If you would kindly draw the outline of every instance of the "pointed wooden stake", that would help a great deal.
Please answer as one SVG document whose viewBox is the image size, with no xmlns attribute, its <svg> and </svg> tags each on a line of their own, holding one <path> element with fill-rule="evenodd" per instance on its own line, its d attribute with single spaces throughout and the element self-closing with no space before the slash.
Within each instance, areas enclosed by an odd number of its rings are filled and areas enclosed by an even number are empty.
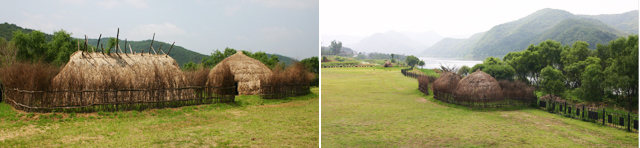
<svg viewBox="0 0 640 148">
<path fill-rule="evenodd" d="M 96 46 L 96 49 L 100 44 L 100 42 L 102 34 L 101 33 L 98 41 L 98 42 Z M 95 51 L 94 50 L 94 52 L 95 52 Z"/>
<path fill-rule="evenodd" d="M 167 57 L 175 43 L 174 41 L 171 46 L 169 51 L 167 52 L 167 56 L 165 57 Z"/>
<path fill-rule="evenodd" d="M 149 53 L 151 53 L 152 46 L 155 38 L 155 32 L 153 35 L 152 42 L 151 42 L 149 50 L 150 50 Z"/>
</svg>

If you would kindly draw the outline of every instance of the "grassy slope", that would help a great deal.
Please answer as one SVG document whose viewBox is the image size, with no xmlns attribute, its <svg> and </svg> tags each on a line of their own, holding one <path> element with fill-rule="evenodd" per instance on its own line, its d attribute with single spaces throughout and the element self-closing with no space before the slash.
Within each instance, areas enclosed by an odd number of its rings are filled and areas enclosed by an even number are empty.
<svg viewBox="0 0 640 148">
<path fill-rule="evenodd" d="M 418 85 L 415 79 L 404 77 L 400 74 L 399 68 L 388 69 L 354 68 L 322 69 L 322 146 L 327 147 L 442 147 L 446 146 L 457 147 L 638 147 L 638 133 L 630 133 L 615 128 L 563 117 L 536 109 L 526 109 L 511 111 L 475 111 L 460 107 L 455 107 L 442 103 L 422 94 L 416 89 Z"/>
<path fill-rule="evenodd" d="M 191 147 L 214 146 L 221 147 L 234 146 L 245 147 L 249 146 L 268 147 L 317 147 L 319 140 L 319 127 L 318 123 L 319 109 L 318 88 L 314 88 L 310 95 L 282 100 L 263 100 L 256 96 L 243 96 L 237 98 L 237 104 L 214 104 L 168 109 L 126 112 L 104 113 L 77 114 L 77 118 L 69 118 L 69 114 L 64 113 L 61 120 L 57 118 L 53 121 L 44 118 L 52 113 L 27 118 L 23 113 L 17 113 L 21 116 L 19 121 L 10 121 L 7 115 L 16 115 L 15 111 L 4 103 L 0 104 L 0 132 L 0 147 L 133 147 Z"/>
</svg>

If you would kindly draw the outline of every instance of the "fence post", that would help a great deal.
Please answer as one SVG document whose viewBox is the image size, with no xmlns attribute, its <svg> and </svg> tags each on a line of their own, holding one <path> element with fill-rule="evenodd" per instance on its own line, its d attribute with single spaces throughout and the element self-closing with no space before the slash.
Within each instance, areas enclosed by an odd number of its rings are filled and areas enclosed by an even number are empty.
<svg viewBox="0 0 640 148">
<path fill-rule="evenodd" d="M 630 128 L 631 124 L 630 114 L 628 111 L 627 115 L 628 113 L 627 120 L 628 118 L 627 126 L 628 124 L 627 129 L 630 133 L 631 130 L 631 126 Z"/>
<path fill-rule="evenodd" d="M 564 114 L 567 114 L 567 104 L 565 100 L 564 105 Z"/>
<path fill-rule="evenodd" d="M 584 110 L 585 112 L 585 106 L 584 103 L 582 108 L 583 110 L 581 114 L 583 116 L 580 118 L 584 119 L 584 113 L 585 115 Z"/>
<path fill-rule="evenodd" d="M 605 125 L 605 121 L 606 113 L 605 108 L 603 108 L 603 112 L 602 116 L 603 122 L 602 120 L 603 125 Z"/>
</svg>

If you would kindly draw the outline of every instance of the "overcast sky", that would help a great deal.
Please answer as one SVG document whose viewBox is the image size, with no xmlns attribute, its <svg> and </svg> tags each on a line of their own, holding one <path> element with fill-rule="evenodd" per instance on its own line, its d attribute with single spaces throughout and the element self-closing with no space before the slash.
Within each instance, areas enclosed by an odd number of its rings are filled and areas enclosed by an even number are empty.
<svg viewBox="0 0 640 148">
<path fill-rule="evenodd" d="M 372 1 L 366 0 L 320 0 L 321 14 L 320 19 L 321 35 L 336 35 L 369 36 L 375 33 L 382 33 L 390 30 L 419 32 L 434 31 L 445 37 L 465 34 L 469 35 L 490 30 L 493 26 L 517 20 L 537 11 L 546 8 L 561 9 L 576 14 L 586 14 L 590 15 L 603 14 L 618 14 L 638 9 L 638 0 L 525 0 L 435 0 L 431 1 L 417 0 L 410 1 L 406 0 Z"/>
<path fill-rule="evenodd" d="M 318 55 L 319 37 L 319 0 L 217 0 L 213 1 L 205 0 L 160 1 L 140 0 L 79 0 L 31 1 L 13 0 L 3 1 L 0 7 L 0 23 L 6 22 L 15 24 L 19 26 L 42 31 L 51 34 L 57 30 L 63 29 L 73 33 L 73 37 L 84 38 L 85 33 L 90 38 L 97 38 L 101 33 L 104 37 L 115 36 L 120 27 L 120 38 L 136 41 L 150 39 L 156 33 L 155 39 L 161 41 L 169 43 L 175 42 L 179 45 L 191 50 L 208 55 L 215 49 L 223 50 L 227 47 L 255 52 L 262 51 L 269 53 L 276 53 L 300 59 Z"/>
</svg>

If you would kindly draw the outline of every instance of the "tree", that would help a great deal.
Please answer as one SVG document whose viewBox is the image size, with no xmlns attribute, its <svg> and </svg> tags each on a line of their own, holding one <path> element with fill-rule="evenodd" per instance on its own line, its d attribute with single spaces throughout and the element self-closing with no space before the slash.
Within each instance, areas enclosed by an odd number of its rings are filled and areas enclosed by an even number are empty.
<svg viewBox="0 0 640 148">
<path fill-rule="evenodd" d="M 418 64 L 418 65 L 422 67 L 423 66 L 425 65 L 425 62 L 421 60 L 420 60 Z"/>
<path fill-rule="evenodd" d="M 185 71 L 196 71 L 198 68 L 198 64 L 194 63 L 190 61 L 189 63 L 184 64 L 183 69 Z"/>
<path fill-rule="evenodd" d="M 460 75 L 465 76 L 469 74 L 470 67 L 469 67 L 465 65 L 464 65 L 461 67 L 460 68 L 457 73 Z"/>
<path fill-rule="evenodd" d="M 35 60 L 41 58 L 45 55 L 46 50 L 47 51 L 45 34 L 39 31 L 34 31 L 28 34 L 25 34 L 20 31 L 15 31 L 13 35 L 12 41 L 14 41 L 18 49 L 17 58 L 20 60 Z"/>
<path fill-rule="evenodd" d="M 562 93 L 564 93 L 565 89 L 563 81 L 564 79 L 561 71 L 554 68 L 550 66 L 548 66 L 541 70 L 541 74 L 542 82 L 541 80 L 542 89 L 543 93 L 548 94 L 552 94 L 557 96 L 561 96 Z"/>
<path fill-rule="evenodd" d="M 420 60 L 416 57 L 412 55 L 408 56 L 405 60 L 405 61 L 407 64 L 407 65 L 411 66 L 411 68 L 412 70 L 414 66 L 419 63 Z"/>
<path fill-rule="evenodd" d="M 604 94 L 603 92 L 604 90 L 601 83 L 604 81 L 604 74 L 600 65 L 599 60 L 598 63 L 593 63 L 587 66 L 584 71 L 581 77 L 582 83 L 582 84 L 578 90 L 581 99 L 583 99 L 589 101 L 602 101 L 602 98 Z"/>
<path fill-rule="evenodd" d="M 605 86 L 619 94 L 624 98 L 628 98 L 628 103 L 630 110 L 634 105 L 633 101 L 638 101 L 638 55 L 638 35 L 631 35 L 626 38 L 624 37 L 613 40 L 609 42 L 609 52 L 610 58 L 606 60 L 610 66 L 605 69 L 604 72 L 605 79 L 604 84 Z M 638 104 L 637 102 L 634 104 Z"/>
<path fill-rule="evenodd" d="M 336 55 L 340 54 L 340 50 L 342 49 L 342 42 L 336 42 L 336 40 L 332 40 L 334 41 L 331 41 L 331 46 L 328 47 L 331 48 L 331 52 L 332 51 L 334 55 Z"/>
<path fill-rule="evenodd" d="M 394 59 L 394 54 L 391 54 L 392 59 Z"/>
<path fill-rule="evenodd" d="M 395 63 L 397 61 L 395 59 L 391 59 L 391 63 Z"/>
<path fill-rule="evenodd" d="M 334 40 L 331 42 L 330 49 L 332 51 L 334 55 L 339 55 L 339 54 L 341 51 L 342 46 L 342 42 L 336 42 L 336 40 Z"/>
<path fill-rule="evenodd" d="M 54 33 L 52 41 L 47 44 L 48 49 L 45 55 L 45 62 L 51 62 L 52 64 L 60 66 L 66 63 L 70 60 L 70 56 L 76 51 L 77 51 L 78 47 L 77 48 L 78 41 L 73 39 L 71 36 L 72 34 L 62 30 L 55 32 Z"/>
<path fill-rule="evenodd" d="M 306 66 L 308 71 L 313 73 L 318 74 L 319 72 L 319 58 L 314 56 L 313 57 L 307 58 L 300 61 L 300 63 L 301 63 Z"/>
<path fill-rule="evenodd" d="M 483 61 L 483 64 L 488 65 L 504 65 L 504 61 L 503 63 L 499 58 L 491 57 L 489 57 Z"/>
<path fill-rule="evenodd" d="M 206 57 L 206 56 L 201 60 L 201 64 L 205 67 L 213 68 L 215 66 L 224 59 L 236 53 L 237 52 L 235 49 L 226 47 L 224 51 L 225 52 L 222 52 L 218 50 L 213 51 L 210 56 Z"/>
<path fill-rule="evenodd" d="M 107 47 L 108 47 L 105 52 L 107 53 L 105 54 L 110 54 L 112 48 L 116 47 L 117 43 L 116 38 L 114 38 L 110 37 L 108 40 L 108 42 Z"/>
</svg>

